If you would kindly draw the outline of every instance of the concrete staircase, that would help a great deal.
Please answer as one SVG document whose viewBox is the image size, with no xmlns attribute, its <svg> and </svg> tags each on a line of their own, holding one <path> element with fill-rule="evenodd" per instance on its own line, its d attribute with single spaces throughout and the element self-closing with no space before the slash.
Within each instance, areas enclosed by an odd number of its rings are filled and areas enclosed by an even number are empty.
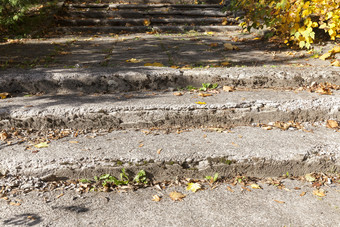
<svg viewBox="0 0 340 227">
<path fill-rule="evenodd" d="M 231 12 L 223 10 L 224 5 L 218 0 L 203 1 L 185 0 L 148 0 L 120 1 L 116 0 L 106 1 L 98 1 L 94 4 L 93 1 L 80 1 L 74 0 L 65 2 L 61 11 L 57 18 L 58 30 L 63 33 L 80 34 L 103 34 L 131 32 L 135 33 L 140 32 L 180 32 L 193 30 L 198 31 L 213 31 L 222 32 L 233 28 L 235 20 Z"/>
</svg>

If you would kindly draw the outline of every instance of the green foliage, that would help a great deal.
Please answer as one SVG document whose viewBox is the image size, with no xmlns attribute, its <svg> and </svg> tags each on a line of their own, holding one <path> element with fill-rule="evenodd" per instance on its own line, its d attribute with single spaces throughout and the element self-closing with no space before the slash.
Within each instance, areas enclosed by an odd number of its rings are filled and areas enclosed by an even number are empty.
<svg viewBox="0 0 340 227">
<path fill-rule="evenodd" d="M 262 28 L 265 26 L 271 29 L 273 33 L 279 37 L 282 41 L 288 45 L 292 44 L 300 47 L 309 49 L 314 41 L 324 37 L 327 34 L 332 41 L 340 37 L 340 0 L 257 0 L 232 0 L 230 5 L 231 9 L 242 10 L 245 12 L 244 21 L 240 25 L 249 31 L 252 28 Z"/>
<path fill-rule="evenodd" d="M 215 89 L 219 86 L 218 85 L 217 83 L 212 84 L 208 83 L 202 83 L 202 87 L 198 90 L 203 91 L 207 91 L 209 89 Z"/>
<path fill-rule="evenodd" d="M 218 177 L 218 173 L 216 173 L 215 172 L 214 177 L 210 176 L 207 176 L 204 178 L 212 182 L 213 183 L 217 181 Z"/>
<path fill-rule="evenodd" d="M 146 172 L 144 170 L 140 170 L 134 178 L 133 181 L 137 182 L 135 183 L 140 183 L 147 184 L 148 182 L 146 175 Z"/>
</svg>

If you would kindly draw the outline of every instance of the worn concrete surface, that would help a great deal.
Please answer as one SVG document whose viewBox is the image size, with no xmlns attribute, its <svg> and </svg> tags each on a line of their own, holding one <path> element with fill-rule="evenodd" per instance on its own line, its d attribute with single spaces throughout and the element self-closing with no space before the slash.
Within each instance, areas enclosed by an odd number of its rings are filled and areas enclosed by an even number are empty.
<svg viewBox="0 0 340 227">
<path fill-rule="evenodd" d="M 215 189 L 208 189 L 194 193 L 185 191 L 184 187 L 171 187 L 161 191 L 154 188 L 143 189 L 127 193 L 92 193 L 80 195 L 72 191 L 64 191 L 64 195 L 60 196 L 63 191 L 42 193 L 32 192 L 26 195 L 20 195 L 10 199 L 14 202 L 19 201 L 21 206 L 11 206 L 4 200 L 0 200 L 0 220 L 1 226 L 135 226 L 261 226 L 322 226 L 332 227 L 339 226 L 340 220 L 340 213 L 339 209 L 340 203 L 339 186 L 326 187 L 327 195 L 321 199 L 312 194 L 313 189 L 306 183 L 285 180 L 284 183 L 289 191 L 262 184 L 263 190 L 242 191 L 240 186 L 233 187 L 234 193 L 226 190 L 227 185 L 222 185 Z M 171 201 L 168 195 L 175 190 L 180 191 L 188 196 L 182 201 L 178 202 Z M 164 198 L 159 202 L 152 201 L 152 196 L 156 194 Z M 307 192 L 305 196 L 300 196 L 302 191 Z M 285 202 L 280 204 L 274 200 Z M 302 188 L 296 191 L 294 187 Z"/>
<path fill-rule="evenodd" d="M 58 128 L 93 129 L 111 129 L 157 127 L 165 128 L 172 127 L 199 127 L 203 126 L 226 127 L 249 125 L 253 123 L 265 123 L 279 121 L 290 121 L 307 122 L 324 121 L 330 119 L 339 119 L 340 94 L 337 90 L 331 95 L 321 95 L 317 93 L 268 90 L 236 91 L 234 92 L 223 92 L 207 97 L 202 97 L 197 93 L 186 92 L 183 96 L 176 96 L 171 92 L 142 92 L 120 93 L 109 95 L 72 95 L 19 97 L 0 100 L 0 124 L 2 128 L 9 128 L 14 127 L 39 129 Z M 202 102 L 207 103 L 202 105 L 196 102 Z"/>
<path fill-rule="evenodd" d="M 275 129 L 269 131 L 256 127 L 238 127 L 222 133 L 206 130 L 191 130 L 187 132 L 167 134 L 162 131 L 115 131 L 98 136 L 98 134 L 90 134 L 83 136 L 65 138 L 51 141 L 49 147 L 38 149 L 28 143 L 13 143 L 9 144 L 2 142 L 0 156 L 0 164 L 2 171 L 15 175 L 28 175 L 42 177 L 53 175 L 59 177 L 76 178 L 91 177 L 106 173 L 112 173 L 118 176 L 121 168 L 125 168 L 132 173 L 136 173 L 141 169 L 145 170 L 150 177 L 158 180 L 167 179 L 174 179 L 178 176 L 187 177 L 202 177 L 218 172 L 223 176 L 235 176 L 241 174 L 252 176 L 280 176 L 288 172 L 295 175 L 301 175 L 311 172 L 336 172 L 340 169 L 339 156 L 339 133 L 324 126 L 312 127 L 306 125 L 306 129 L 313 129 L 313 132 L 290 129 L 286 131 Z"/>
</svg>

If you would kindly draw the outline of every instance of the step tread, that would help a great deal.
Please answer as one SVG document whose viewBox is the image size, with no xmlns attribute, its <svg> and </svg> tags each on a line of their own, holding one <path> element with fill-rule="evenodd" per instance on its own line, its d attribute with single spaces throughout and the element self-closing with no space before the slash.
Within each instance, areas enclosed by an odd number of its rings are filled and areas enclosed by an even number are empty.
<svg viewBox="0 0 340 227">
<path fill-rule="evenodd" d="M 339 162 L 340 147 L 339 140 L 339 133 L 321 126 L 313 127 L 314 132 L 310 133 L 299 130 L 291 131 L 284 131 L 277 129 L 268 131 L 255 127 L 238 127 L 220 132 L 205 130 L 191 130 L 178 133 L 172 132 L 140 130 L 114 131 L 110 133 L 91 133 L 85 136 L 69 137 L 57 140 L 51 140 L 49 147 L 35 150 L 41 151 L 36 155 L 29 150 L 25 149 L 26 143 L 22 144 L 3 145 L 0 154 L 0 165 L 11 173 L 36 175 L 43 176 L 52 173 L 58 175 L 58 171 L 66 175 L 63 176 L 80 178 L 87 172 L 81 172 L 87 169 L 91 169 L 87 176 L 95 174 L 102 168 L 116 168 L 120 171 L 122 167 L 130 168 L 139 165 L 138 169 L 155 172 L 157 165 L 163 162 L 168 169 L 181 167 L 182 174 L 191 174 L 177 164 L 187 163 L 188 168 L 192 168 L 201 171 L 208 168 L 222 166 L 233 169 L 231 174 L 238 174 L 234 171 L 240 171 L 244 174 L 281 175 L 287 171 L 291 174 L 304 174 L 318 170 L 324 171 Z M 323 161 L 322 165 L 318 164 L 320 160 L 331 158 L 333 160 Z M 268 172 L 267 166 L 274 167 Z M 152 160 L 156 166 L 148 163 Z M 76 171 L 64 171 L 71 168 Z M 72 144 L 68 141 L 78 141 Z M 121 164 L 116 164 L 118 159 Z M 226 174 L 220 171 L 221 175 Z M 237 166 L 241 169 L 236 170 Z"/>
</svg>

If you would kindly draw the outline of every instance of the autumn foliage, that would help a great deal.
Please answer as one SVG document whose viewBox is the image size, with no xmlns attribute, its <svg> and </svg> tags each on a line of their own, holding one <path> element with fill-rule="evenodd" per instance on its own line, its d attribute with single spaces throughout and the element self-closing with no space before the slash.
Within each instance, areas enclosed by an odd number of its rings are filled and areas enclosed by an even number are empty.
<svg viewBox="0 0 340 227">
<path fill-rule="evenodd" d="M 244 22 L 240 25 L 249 30 L 252 28 L 262 28 L 265 26 L 269 28 L 287 44 L 297 45 L 301 48 L 310 48 L 312 43 L 326 36 L 332 40 L 335 40 L 340 37 L 340 0 L 312 0 L 308 1 L 304 0 L 231 0 L 231 8 L 245 11 Z"/>
</svg>

